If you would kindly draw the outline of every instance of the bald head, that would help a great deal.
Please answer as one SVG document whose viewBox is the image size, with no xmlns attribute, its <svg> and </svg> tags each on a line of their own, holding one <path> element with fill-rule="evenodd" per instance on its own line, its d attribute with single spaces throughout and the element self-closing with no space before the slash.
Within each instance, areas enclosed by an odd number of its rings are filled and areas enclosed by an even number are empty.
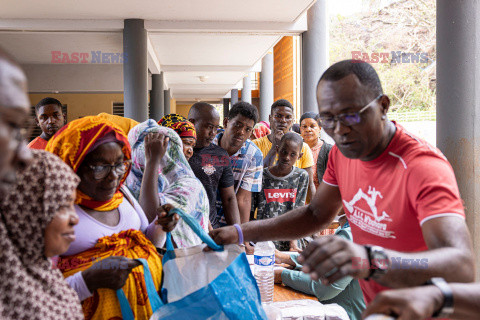
<svg viewBox="0 0 480 320">
<path fill-rule="evenodd" d="M 193 104 L 189 111 L 188 117 L 189 121 L 190 119 L 199 120 L 203 118 L 204 117 L 219 117 L 218 111 L 216 110 L 214 106 L 208 103 L 204 102 L 198 102 L 194 104 Z"/>
<path fill-rule="evenodd" d="M 188 120 L 194 124 L 197 135 L 196 148 L 200 148 L 208 146 L 212 142 L 215 137 L 219 125 L 220 117 L 218 112 L 213 105 L 209 104 L 205 102 L 197 102 L 191 106 L 188 116 Z"/>
</svg>

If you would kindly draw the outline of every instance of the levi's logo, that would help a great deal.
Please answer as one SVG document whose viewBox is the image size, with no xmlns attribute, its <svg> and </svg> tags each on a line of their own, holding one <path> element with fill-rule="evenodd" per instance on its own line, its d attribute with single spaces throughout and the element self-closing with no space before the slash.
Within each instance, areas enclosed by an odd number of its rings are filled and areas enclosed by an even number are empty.
<svg viewBox="0 0 480 320">
<path fill-rule="evenodd" d="M 295 189 L 264 189 L 264 191 L 267 203 L 274 202 L 295 202 L 297 190 Z"/>
</svg>

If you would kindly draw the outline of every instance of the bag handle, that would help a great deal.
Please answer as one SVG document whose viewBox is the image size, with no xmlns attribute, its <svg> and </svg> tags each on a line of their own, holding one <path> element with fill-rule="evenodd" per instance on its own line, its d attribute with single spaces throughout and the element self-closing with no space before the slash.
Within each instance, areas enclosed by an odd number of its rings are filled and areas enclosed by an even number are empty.
<svg viewBox="0 0 480 320">
<path fill-rule="evenodd" d="M 154 312 L 164 305 L 159 296 L 156 290 L 148 264 L 145 259 L 140 258 L 135 260 L 140 262 L 143 266 L 144 270 L 144 276 L 147 293 L 151 308 L 153 313 Z M 122 288 L 115 291 L 119 301 L 123 320 L 135 320 L 135 317 L 124 292 Z"/>
<path fill-rule="evenodd" d="M 181 209 L 177 208 L 172 208 L 169 213 L 172 214 L 178 214 L 202 241 L 206 243 L 209 247 L 215 251 L 223 251 L 223 245 L 216 244 L 214 240 L 206 233 L 200 225 L 192 216 L 187 214 Z M 167 232 L 166 247 L 167 251 L 173 251 L 174 247 L 171 238 L 171 234 Z"/>
</svg>

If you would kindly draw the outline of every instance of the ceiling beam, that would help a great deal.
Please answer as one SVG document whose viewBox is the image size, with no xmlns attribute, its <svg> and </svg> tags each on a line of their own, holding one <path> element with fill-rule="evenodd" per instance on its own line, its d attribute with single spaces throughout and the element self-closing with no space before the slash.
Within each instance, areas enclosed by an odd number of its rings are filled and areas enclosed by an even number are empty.
<svg viewBox="0 0 480 320">
<path fill-rule="evenodd" d="M 193 90 L 201 90 L 216 91 L 216 92 L 225 90 L 229 90 L 235 83 L 231 84 L 225 83 L 216 84 L 204 83 L 195 84 L 183 83 L 170 83 L 170 88 L 175 88 L 177 93 L 178 92 Z"/>
<path fill-rule="evenodd" d="M 252 67 L 253 66 L 247 65 L 192 65 L 162 65 L 162 71 L 169 72 L 249 72 Z"/>
<path fill-rule="evenodd" d="M 158 74 L 162 71 L 160 63 L 157 56 L 154 48 L 149 37 L 147 35 L 147 43 L 148 63 L 148 67 L 149 71 L 153 74 Z"/>
<path fill-rule="evenodd" d="M 174 96 L 177 101 L 182 100 L 195 101 L 200 99 L 201 100 L 208 100 L 206 99 L 212 100 L 216 100 L 220 101 L 226 93 L 222 95 L 221 96 L 216 94 L 208 94 L 201 93 L 193 94 L 183 93 L 185 94 L 180 93 L 181 94 L 178 93 Z M 221 97 L 220 99 L 219 96 Z"/>
<path fill-rule="evenodd" d="M 44 31 L 59 32 L 67 31 L 96 32 L 123 32 L 124 24 L 123 20 L 100 20 L 80 19 L 76 20 L 58 19 L 0 19 L 0 30 L 15 31 L 31 31 L 40 32 Z"/>
<path fill-rule="evenodd" d="M 307 22 L 306 15 L 302 15 L 296 22 L 262 22 L 240 21 L 175 21 L 145 20 L 145 27 L 149 32 L 154 33 L 204 33 L 227 34 L 238 34 L 265 35 L 297 35 L 307 30 Z"/>
<path fill-rule="evenodd" d="M 307 25 L 306 16 L 304 14 L 294 22 L 262 22 L 240 21 L 175 21 L 153 20 L 145 20 L 145 28 L 150 33 L 203 33 L 226 34 L 274 35 L 297 35 L 307 30 Z M 32 31 L 39 32 L 43 31 L 60 32 L 70 31 L 89 32 L 123 32 L 124 21 L 119 19 L 111 20 L 75 19 L 76 20 L 64 19 L 0 19 L 0 30 L 13 31 Z"/>
</svg>

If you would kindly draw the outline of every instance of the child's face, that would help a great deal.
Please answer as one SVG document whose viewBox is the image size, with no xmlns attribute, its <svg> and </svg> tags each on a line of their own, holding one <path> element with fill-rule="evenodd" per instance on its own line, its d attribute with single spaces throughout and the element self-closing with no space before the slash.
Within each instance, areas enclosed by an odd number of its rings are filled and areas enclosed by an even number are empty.
<svg viewBox="0 0 480 320">
<path fill-rule="evenodd" d="M 282 142 L 279 147 L 277 152 L 278 158 L 277 165 L 282 168 L 291 168 L 295 163 L 299 157 L 301 157 L 301 146 L 296 142 L 292 140 L 286 140 Z"/>
</svg>

